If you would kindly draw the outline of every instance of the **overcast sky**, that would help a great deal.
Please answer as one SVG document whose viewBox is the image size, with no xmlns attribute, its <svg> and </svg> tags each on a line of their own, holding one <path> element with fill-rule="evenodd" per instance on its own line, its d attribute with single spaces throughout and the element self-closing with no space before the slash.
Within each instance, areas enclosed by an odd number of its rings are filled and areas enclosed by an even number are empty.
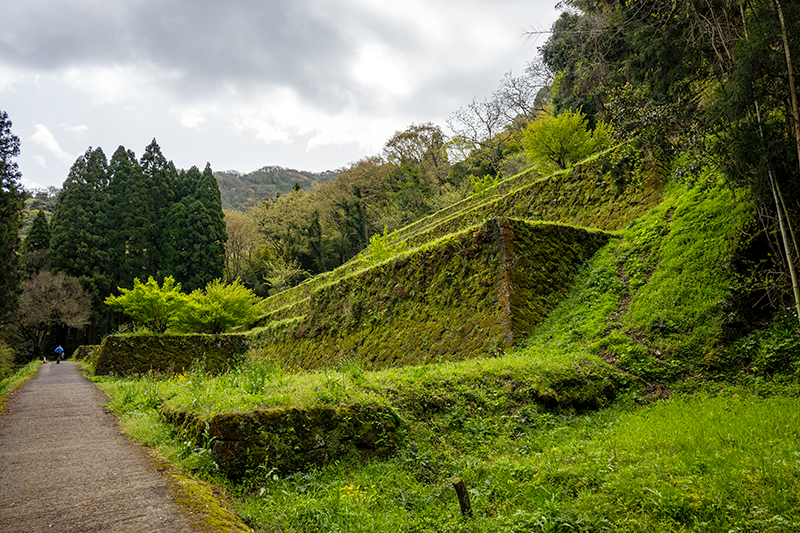
<svg viewBox="0 0 800 533">
<path fill-rule="evenodd" d="M 270 164 L 311 171 L 335 170 L 379 151 L 393 133 L 415 123 L 434 122 L 447 133 L 446 118 L 472 100 L 489 97 L 507 71 L 519 76 L 547 37 L 525 39 L 525 30 L 548 30 L 558 14 L 551 0 L 128 0 L 11 0 L 0 3 L 0 110 L 6 111 L 21 142 L 20 168 L 26 187 L 61 186 L 73 161 L 89 147 L 101 147 L 109 158 L 120 144 L 140 155 L 154 137 L 165 155 L 181 169 L 210 162 L 213 169 L 249 172 Z"/>
</svg>

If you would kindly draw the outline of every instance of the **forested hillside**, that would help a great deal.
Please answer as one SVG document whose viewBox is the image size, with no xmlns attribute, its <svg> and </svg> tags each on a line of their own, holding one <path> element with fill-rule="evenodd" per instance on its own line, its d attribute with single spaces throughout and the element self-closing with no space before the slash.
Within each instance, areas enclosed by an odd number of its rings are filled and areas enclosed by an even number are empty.
<svg viewBox="0 0 800 533">
<path fill-rule="evenodd" d="M 781 0 L 616 2 L 569 0 L 522 77 L 506 76 L 493 94 L 452 113 L 450 135 L 432 123 L 412 124 L 386 141 L 382 154 L 366 157 L 325 180 L 260 199 L 246 186 L 239 207 L 224 212 L 210 167 L 177 173 L 152 143 L 140 160 L 121 148 L 108 163 L 99 149 L 87 151 L 73 167 L 49 223 L 39 216 L 20 249 L 26 254 L 43 246 L 64 287 L 82 288 L 95 297 L 95 314 L 129 322 L 128 330 L 78 352 L 98 374 L 127 374 L 98 379 L 131 435 L 168 456 L 188 472 L 226 487 L 243 519 L 257 531 L 592 531 L 800 531 L 800 290 L 796 230 L 800 217 L 800 116 L 796 80 L 800 55 L 800 4 Z M 34 258 L 24 255 L 0 256 L 9 272 L 0 294 L 10 326 L 23 322 L 12 301 L 25 301 Z M 22 201 L 13 164 L 5 164 L 4 247 L 15 250 Z M 40 336 L 86 328 L 85 322 L 39 327 Z M 4 116 L 7 162 L 18 145 Z M 96 304 L 118 284 L 133 288 L 104 300 L 117 314 Z M 252 180 L 264 183 L 285 172 L 269 167 Z"/>
<path fill-rule="evenodd" d="M 243 211 L 260 204 L 269 199 L 273 199 L 282 194 L 286 194 L 296 187 L 307 190 L 311 189 L 336 177 L 337 172 L 333 170 L 319 173 L 289 169 L 278 166 L 266 166 L 260 169 L 244 174 L 236 171 L 214 171 L 220 189 L 223 208 Z"/>
</svg>

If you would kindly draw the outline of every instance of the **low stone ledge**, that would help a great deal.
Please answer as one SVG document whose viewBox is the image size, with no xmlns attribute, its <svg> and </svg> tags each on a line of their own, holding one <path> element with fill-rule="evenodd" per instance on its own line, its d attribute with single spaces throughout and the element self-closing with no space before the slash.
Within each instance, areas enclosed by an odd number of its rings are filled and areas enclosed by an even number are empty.
<svg viewBox="0 0 800 533">
<path fill-rule="evenodd" d="M 403 440 L 403 423 L 393 411 L 385 407 L 374 405 L 352 405 L 347 407 L 275 408 L 258 410 L 245 413 L 223 413 L 204 419 L 182 411 L 162 408 L 161 415 L 169 423 L 180 428 L 198 445 L 210 445 L 213 458 L 228 478 L 236 480 L 261 467 L 275 470 L 283 475 L 306 469 L 313 466 L 324 466 L 335 460 L 346 458 L 363 459 L 389 457 L 401 447 Z"/>
<path fill-rule="evenodd" d="M 201 365 L 205 371 L 214 374 L 219 374 L 236 365 L 243 357 L 248 347 L 244 336 L 235 334 L 209 335 L 196 334 L 192 335 L 115 335 L 105 338 L 100 346 L 92 352 L 96 358 L 95 374 L 100 375 L 120 375 L 125 376 L 146 374 L 150 372 L 163 373 L 179 373 L 190 369 L 196 365 Z"/>
</svg>

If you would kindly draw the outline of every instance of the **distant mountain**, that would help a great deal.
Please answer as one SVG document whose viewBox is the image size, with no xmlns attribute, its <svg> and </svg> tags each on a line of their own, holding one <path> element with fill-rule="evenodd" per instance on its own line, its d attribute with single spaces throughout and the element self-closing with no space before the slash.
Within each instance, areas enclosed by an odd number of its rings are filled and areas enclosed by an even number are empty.
<svg viewBox="0 0 800 533">
<path fill-rule="evenodd" d="M 284 168 L 277 166 L 266 166 L 255 171 L 245 174 L 234 170 L 214 172 L 221 193 L 223 209 L 229 209 L 244 210 L 259 204 L 269 198 L 274 198 L 276 194 L 284 194 L 289 192 L 296 184 L 307 191 L 316 185 L 337 178 L 338 171 L 328 171 L 317 173 Z"/>
</svg>

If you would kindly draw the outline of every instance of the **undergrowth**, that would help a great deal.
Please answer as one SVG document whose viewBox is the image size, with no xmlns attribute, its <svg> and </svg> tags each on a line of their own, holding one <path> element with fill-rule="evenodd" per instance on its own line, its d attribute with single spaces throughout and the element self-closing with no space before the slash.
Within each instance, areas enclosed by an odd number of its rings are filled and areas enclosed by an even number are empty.
<svg viewBox="0 0 800 533">
<path fill-rule="evenodd" d="M 146 376 L 135 379 L 102 378 L 101 385 L 113 399 L 110 405 L 138 440 L 160 448 L 186 469 L 220 484 L 236 497 L 238 513 L 257 531 L 346 532 L 630 532 L 675 531 L 732 532 L 800 530 L 800 391 L 797 378 L 800 331 L 793 316 L 727 343 L 722 334 L 729 300 L 742 288 L 730 268 L 741 227 L 747 223 L 748 204 L 720 185 L 686 190 L 675 186 L 661 206 L 620 232 L 585 265 L 567 297 L 527 339 L 507 354 L 455 363 L 423 365 L 368 372 L 357 361 L 341 360 L 335 370 L 308 372 L 250 358 L 234 370 L 212 378 L 201 367 L 173 376 Z M 349 403 L 377 403 L 391 407 L 407 424 L 406 442 L 397 454 L 383 461 L 343 461 L 282 476 L 267 463 L 234 484 L 220 476 L 211 452 L 211 437 L 198 444 L 158 419 L 157 408 L 177 406 L 201 415 L 274 406 L 345 405 Z M 461 476 L 469 488 L 473 516 L 462 516 L 451 479 Z"/>
<path fill-rule="evenodd" d="M 36 374 L 37 371 L 42 362 L 37 359 L 30 362 L 26 365 L 18 369 L 9 375 L 0 380 L 0 396 L 0 408 L 0 412 L 2 411 L 3 403 L 5 399 L 5 394 L 15 389 Z"/>
<path fill-rule="evenodd" d="M 639 406 L 634 394 L 625 394 L 608 408 L 585 412 L 569 408 L 554 411 L 534 402 L 509 403 L 502 395 L 492 396 L 475 383 L 471 389 L 465 384 L 446 401 L 433 400 L 426 409 L 402 411 L 410 424 L 407 446 L 387 461 L 343 462 L 282 476 L 267 464 L 236 485 L 219 477 L 215 481 L 236 497 L 238 513 L 257 531 L 416 531 L 633 531 L 795 531 L 800 525 L 800 461 L 800 398 L 773 394 L 766 398 L 754 396 L 746 388 L 730 386 Z M 218 475 L 207 441 L 197 446 L 161 421 L 152 407 L 159 404 L 160 382 L 146 378 L 135 381 L 104 381 L 101 386 L 114 398 L 111 406 L 135 438 L 154 447 L 187 470 L 209 480 Z M 462 517 L 450 479 L 460 475 L 468 484 L 474 517 Z"/>
</svg>

